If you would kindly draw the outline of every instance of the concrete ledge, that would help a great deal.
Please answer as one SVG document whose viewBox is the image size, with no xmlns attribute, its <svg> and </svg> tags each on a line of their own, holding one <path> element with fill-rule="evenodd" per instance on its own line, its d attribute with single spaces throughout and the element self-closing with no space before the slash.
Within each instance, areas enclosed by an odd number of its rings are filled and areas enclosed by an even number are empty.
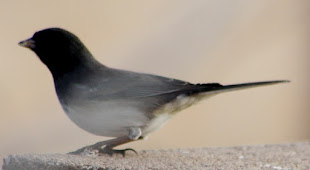
<svg viewBox="0 0 310 170">
<path fill-rule="evenodd" d="M 272 145 L 246 146 L 233 147 L 211 148 L 164 150 L 140 151 L 138 155 L 132 153 L 128 153 L 125 158 L 119 155 L 111 157 L 109 156 L 100 156 L 92 155 L 84 156 L 61 154 L 22 154 L 10 155 L 5 158 L 4 157 L 3 170 L 16 169 L 58 169 L 56 170 L 63 169 L 273 169 L 277 170 L 300 169 L 310 169 L 310 142 L 305 143 L 284 144 Z"/>
</svg>

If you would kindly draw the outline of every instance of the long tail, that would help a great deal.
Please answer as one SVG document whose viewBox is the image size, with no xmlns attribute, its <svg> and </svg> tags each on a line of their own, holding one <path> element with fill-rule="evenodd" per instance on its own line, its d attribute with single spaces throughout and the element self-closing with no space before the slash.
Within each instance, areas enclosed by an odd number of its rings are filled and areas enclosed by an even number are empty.
<svg viewBox="0 0 310 170">
<path fill-rule="evenodd" d="M 282 83 L 287 83 L 291 81 L 285 80 L 278 80 L 276 81 L 271 81 L 255 82 L 247 83 L 237 84 L 229 85 L 211 84 L 201 84 L 201 86 L 205 86 L 205 87 L 201 92 L 205 94 L 215 94 L 225 92 L 238 90 L 250 88 L 262 86 L 269 85 L 277 84 Z"/>
</svg>

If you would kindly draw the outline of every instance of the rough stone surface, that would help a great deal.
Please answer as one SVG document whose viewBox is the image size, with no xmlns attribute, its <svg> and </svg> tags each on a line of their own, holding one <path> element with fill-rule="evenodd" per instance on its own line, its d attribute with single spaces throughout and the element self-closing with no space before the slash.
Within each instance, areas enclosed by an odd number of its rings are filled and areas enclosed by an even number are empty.
<svg viewBox="0 0 310 170">
<path fill-rule="evenodd" d="M 4 170 L 15 169 L 29 169 L 33 170 L 40 169 L 97 169 L 269 169 L 278 170 L 301 169 L 310 169 L 310 142 L 305 143 L 284 144 L 272 145 L 244 146 L 233 147 L 211 148 L 164 150 L 140 151 L 138 155 L 129 152 L 125 157 L 118 155 L 111 157 L 106 155 L 102 156 L 93 155 L 83 156 L 79 155 L 57 154 L 22 154 L 10 155 L 4 158 L 3 167 Z"/>
</svg>

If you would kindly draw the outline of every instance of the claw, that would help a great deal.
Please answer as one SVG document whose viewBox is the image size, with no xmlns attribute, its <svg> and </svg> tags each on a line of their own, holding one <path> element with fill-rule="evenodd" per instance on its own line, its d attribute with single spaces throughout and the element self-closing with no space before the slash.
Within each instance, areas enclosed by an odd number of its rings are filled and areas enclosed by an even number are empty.
<svg viewBox="0 0 310 170">
<path fill-rule="evenodd" d="M 91 152 L 97 154 L 98 152 L 100 153 L 107 154 L 111 156 L 115 153 L 122 154 L 124 157 L 127 150 L 128 151 L 132 151 L 136 153 L 136 154 L 138 153 L 134 150 L 129 148 L 122 150 L 115 150 L 111 148 L 113 148 L 122 144 L 123 144 L 134 141 L 133 139 L 126 137 L 128 136 L 125 136 L 121 137 L 105 141 L 98 142 L 92 145 L 87 146 L 77 150 L 73 152 L 67 153 L 70 154 L 76 154 L 76 155 L 88 152 Z M 106 147 L 103 147 L 104 146 Z"/>
<path fill-rule="evenodd" d="M 69 154 L 78 155 L 83 153 L 87 151 L 92 152 L 92 151 L 96 151 L 96 149 L 88 148 L 89 147 L 86 147 L 82 148 L 72 152 L 67 153 Z"/>
<path fill-rule="evenodd" d="M 114 154 L 120 154 L 124 157 L 125 157 L 126 151 L 132 151 L 136 154 L 138 154 L 134 149 L 128 148 L 120 150 L 113 149 L 109 147 L 104 147 L 104 148 L 99 150 L 99 153 L 103 154 L 107 154 L 111 156 Z"/>
</svg>

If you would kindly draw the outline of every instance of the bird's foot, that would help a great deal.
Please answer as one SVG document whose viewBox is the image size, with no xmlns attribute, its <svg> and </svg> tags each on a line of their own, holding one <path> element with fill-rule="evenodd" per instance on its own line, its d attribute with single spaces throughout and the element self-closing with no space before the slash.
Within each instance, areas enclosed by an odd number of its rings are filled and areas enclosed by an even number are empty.
<svg viewBox="0 0 310 170">
<path fill-rule="evenodd" d="M 84 147 L 72 152 L 67 153 L 69 154 L 78 155 L 90 155 L 97 154 L 99 152 L 99 148 L 94 148 L 87 146 L 85 147 Z"/>
<path fill-rule="evenodd" d="M 136 154 L 138 154 L 134 149 L 128 148 L 120 150 L 114 149 L 110 147 L 106 146 L 106 147 L 99 149 L 99 154 L 107 154 L 111 156 L 114 154 L 121 154 L 124 158 L 126 154 L 126 151 L 131 151 L 135 153 Z"/>
<path fill-rule="evenodd" d="M 112 155 L 117 153 L 122 155 L 125 156 L 126 151 L 132 151 L 136 153 L 137 155 L 137 153 L 135 150 L 131 149 L 118 150 L 112 149 L 115 147 L 119 145 L 127 143 L 132 141 L 134 141 L 126 136 L 125 137 L 121 137 L 105 141 L 98 142 L 92 145 L 83 147 L 83 148 L 77 150 L 69 153 L 67 154 L 84 155 L 98 155 L 98 153 L 101 154 L 107 154 L 112 156 Z"/>
</svg>

